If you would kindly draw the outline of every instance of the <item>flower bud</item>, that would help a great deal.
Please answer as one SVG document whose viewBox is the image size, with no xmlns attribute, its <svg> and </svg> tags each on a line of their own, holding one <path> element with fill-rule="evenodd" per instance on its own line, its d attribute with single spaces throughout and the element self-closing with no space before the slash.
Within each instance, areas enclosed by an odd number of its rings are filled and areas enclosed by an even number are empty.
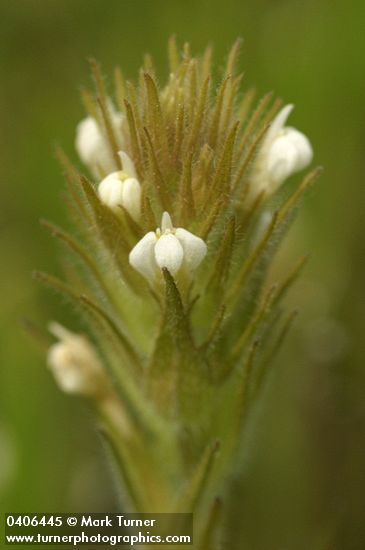
<svg viewBox="0 0 365 550">
<path fill-rule="evenodd" d="M 73 333 L 56 323 L 51 323 L 50 330 L 60 341 L 50 346 L 47 359 L 48 364 L 60 389 L 66 393 L 80 395 L 87 397 L 95 397 L 102 394 L 108 386 L 108 382 L 102 365 L 91 343 L 83 336 Z"/>
<path fill-rule="evenodd" d="M 182 268 L 189 272 L 197 268 L 206 255 L 207 249 L 205 242 L 200 238 L 194 235 L 190 232 L 182 228 L 174 228 L 168 213 L 164 212 L 161 222 L 161 228 L 157 228 L 155 232 L 149 232 L 137 243 L 130 253 L 129 258 L 130 264 L 148 280 L 155 280 L 161 269 L 167 268 L 172 275 L 176 275 Z"/>
<path fill-rule="evenodd" d="M 115 163 L 110 148 L 108 144 L 108 140 L 103 130 L 99 125 L 95 118 L 88 116 L 81 121 L 77 126 L 76 132 L 75 147 L 78 154 L 83 163 L 90 169 L 94 176 L 98 176 L 100 173 L 111 172 L 115 167 Z M 125 146 L 120 136 L 124 119 L 124 114 L 115 111 L 111 106 L 110 111 L 110 116 L 116 135 L 119 147 Z"/>
<path fill-rule="evenodd" d="M 274 139 L 268 151 L 267 158 L 267 171 L 271 180 L 275 185 L 279 185 L 293 174 L 305 168 L 311 162 L 313 155 L 312 149 L 309 141 L 304 134 L 293 128 L 285 128 L 279 136 Z"/>
<path fill-rule="evenodd" d="M 270 194 L 276 191 L 279 186 L 288 178 L 295 173 L 307 167 L 313 159 L 313 153 L 311 145 L 307 137 L 302 133 L 296 129 L 291 127 L 284 127 L 287 119 L 293 108 L 293 105 L 286 105 L 278 114 L 273 121 L 270 128 L 267 133 L 258 156 L 253 174 L 251 194 L 256 194 L 262 191 Z"/>
<path fill-rule="evenodd" d="M 122 160 L 124 170 L 113 172 L 101 181 L 98 187 L 98 193 L 101 201 L 117 214 L 121 212 L 121 207 L 124 207 L 135 221 L 139 220 L 141 208 L 141 186 L 136 178 L 136 174 L 133 162 L 126 153 L 120 152 L 119 154 Z"/>
<path fill-rule="evenodd" d="M 102 202 L 116 213 L 120 213 L 120 207 L 124 207 L 129 213 L 134 220 L 138 220 L 140 215 L 141 191 L 140 185 L 137 179 L 133 178 L 124 179 L 125 175 L 123 172 L 114 172 L 110 174 L 99 184 L 98 191 L 99 196 Z"/>
</svg>

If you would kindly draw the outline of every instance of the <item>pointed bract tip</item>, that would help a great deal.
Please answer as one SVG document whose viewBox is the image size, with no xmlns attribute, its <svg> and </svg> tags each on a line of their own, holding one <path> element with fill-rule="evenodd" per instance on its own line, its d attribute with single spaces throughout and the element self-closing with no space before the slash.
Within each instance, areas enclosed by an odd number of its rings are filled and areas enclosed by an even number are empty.
<svg viewBox="0 0 365 550">
<path fill-rule="evenodd" d="M 172 230 L 173 228 L 173 226 L 170 214 L 166 211 L 164 211 L 162 215 L 161 224 L 161 231 L 163 232 L 167 230 Z"/>
</svg>

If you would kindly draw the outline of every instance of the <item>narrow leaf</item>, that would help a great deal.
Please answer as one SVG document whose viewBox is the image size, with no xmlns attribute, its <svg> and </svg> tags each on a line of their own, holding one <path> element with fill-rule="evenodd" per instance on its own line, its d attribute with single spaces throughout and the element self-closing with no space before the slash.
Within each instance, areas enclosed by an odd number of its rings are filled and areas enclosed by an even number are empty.
<svg viewBox="0 0 365 550">
<path fill-rule="evenodd" d="M 199 349 L 203 351 L 207 350 L 208 348 L 213 346 L 222 325 L 224 317 L 226 310 L 226 306 L 223 304 L 218 310 L 217 314 L 213 320 L 211 328 L 208 335 L 204 341 L 200 346 Z"/>
<path fill-rule="evenodd" d="M 255 378 L 255 383 L 253 389 L 253 395 L 252 399 L 254 399 L 262 387 L 269 370 L 280 350 L 298 314 L 298 311 L 294 311 L 289 314 L 282 327 L 273 345 L 270 350 L 266 353 L 261 365 L 260 370 Z"/>
<path fill-rule="evenodd" d="M 152 142 L 151 137 L 147 128 L 144 128 L 149 148 L 150 157 L 153 169 L 153 173 L 155 188 L 164 210 L 170 211 L 170 202 L 169 197 L 167 191 L 167 187 L 158 163 L 154 146 Z"/>
<path fill-rule="evenodd" d="M 217 550 L 216 534 L 219 530 L 222 516 L 222 500 L 218 497 L 214 499 L 214 500 L 210 508 L 208 517 L 204 528 L 199 541 L 198 546 L 199 550 Z"/>
<path fill-rule="evenodd" d="M 257 310 L 255 314 L 246 327 L 244 331 L 236 343 L 232 351 L 232 358 L 237 359 L 243 351 L 247 343 L 255 332 L 261 322 L 270 309 L 272 305 L 275 291 L 277 287 L 273 286 L 269 290 Z"/>
<path fill-rule="evenodd" d="M 97 98 L 97 102 L 100 108 L 108 139 L 109 146 L 117 168 L 121 169 L 121 162 L 118 154 L 119 148 L 109 111 L 108 104 L 108 99 L 99 65 L 94 59 L 90 59 L 90 63 L 98 96 Z"/>
<path fill-rule="evenodd" d="M 168 53 L 169 61 L 170 73 L 175 73 L 178 67 L 180 62 L 179 59 L 179 55 L 177 47 L 176 39 L 175 35 L 173 35 L 169 38 L 168 43 Z"/>
<path fill-rule="evenodd" d="M 158 91 L 154 80 L 149 73 L 145 73 L 144 78 L 146 87 L 148 107 L 147 113 L 148 113 L 149 126 L 152 130 L 154 139 L 157 145 L 157 149 L 161 151 L 164 161 L 167 162 L 169 157 L 169 153 L 168 144 L 163 116 L 160 103 Z"/>
<path fill-rule="evenodd" d="M 262 238 L 253 251 L 246 260 L 240 270 L 237 276 L 235 281 L 232 285 L 228 295 L 229 300 L 235 299 L 238 293 L 242 288 L 245 281 L 247 277 L 265 250 L 276 228 L 278 217 L 278 212 L 274 213 L 274 214 L 270 224 Z"/>
<path fill-rule="evenodd" d="M 230 77 L 226 77 L 223 81 L 218 91 L 215 106 L 212 117 L 211 125 L 208 137 L 208 142 L 211 147 L 215 149 L 218 134 L 220 121 L 222 113 L 222 108 L 226 91 L 228 81 L 229 81 Z"/>
<path fill-rule="evenodd" d="M 77 255 L 88 268 L 93 275 L 96 280 L 106 296 L 110 299 L 109 291 L 101 274 L 97 266 L 86 250 L 70 235 L 50 222 L 46 220 L 41 220 L 41 225 L 50 231 L 52 235 L 59 239 L 62 242 Z"/>
<path fill-rule="evenodd" d="M 117 65 L 114 71 L 115 93 L 119 109 L 123 112 L 125 110 L 125 106 L 126 88 L 124 77 L 120 67 L 118 66 Z"/>
<path fill-rule="evenodd" d="M 229 220 L 219 248 L 216 254 L 216 260 L 211 279 L 208 284 L 208 286 L 220 289 L 220 293 L 224 287 L 228 274 L 232 255 L 235 237 L 235 229 L 236 223 L 235 218 L 233 215 Z"/>
<path fill-rule="evenodd" d="M 133 507 L 135 511 L 148 510 L 149 503 L 146 500 L 146 493 L 145 488 L 139 473 L 135 469 L 135 460 L 132 453 L 128 449 L 128 444 L 121 440 L 119 436 L 105 421 L 100 429 L 101 436 L 103 434 L 104 439 L 108 444 L 117 463 L 121 477 L 122 483 L 127 493 Z"/>
<path fill-rule="evenodd" d="M 226 65 L 225 74 L 226 77 L 233 75 L 235 71 L 236 65 L 240 52 L 242 44 L 242 38 L 237 38 L 232 47 L 229 53 Z"/>
<path fill-rule="evenodd" d="M 203 496 L 205 490 L 209 482 L 209 479 L 216 456 L 219 449 L 219 441 L 217 440 L 213 443 L 208 444 L 199 463 L 196 467 L 187 485 L 183 494 L 179 500 L 178 511 L 181 512 L 193 512 L 197 507 Z"/>
<path fill-rule="evenodd" d="M 132 155 L 139 175 L 141 174 L 143 164 L 142 159 L 142 155 L 138 135 L 134 113 L 131 105 L 129 101 L 125 100 L 124 102 L 127 119 L 129 130 L 131 143 Z"/>
<path fill-rule="evenodd" d="M 182 225 L 188 224 L 195 216 L 195 206 L 192 185 L 192 152 L 185 162 L 179 185 L 178 198 L 178 202 L 180 211 L 179 213 Z"/>
<path fill-rule="evenodd" d="M 187 147 L 188 151 L 193 149 L 195 147 L 198 137 L 202 130 L 202 123 L 206 110 L 208 93 L 210 81 L 210 77 L 208 76 L 201 87 L 197 105 L 196 111 L 191 128 L 189 136 L 187 140 Z"/>
<path fill-rule="evenodd" d="M 112 331 L 116 336 L 120 342 L 126 354 L 133 365 L 137 370 L 140 374 L 143 371 L 140 361 L 133 347 L 127 338 L 119 328 L 115 322 L 106 311 L 88 297 L 85 295 L 80 295 L 80 300 L 83 305 L 87 308 L 92 310 Z"/>
<path fill-rule="evenodd" d="M 280 302 L 286 294 L 301 273 L 308 261 L 309 256 L 305 254 L 289 272 L 282 283 L 280 285 L 275 297 L 275 304 Z"/>
<path fill-rule="evenodd" d="M 256 126 L 260 120 L 268 106 L 271 100 L 273 93 L 269 92 L 261 99 L 258 105 L 252 114 L 249 120 L 243 133 L 239 143 L 238 150 L 239 154 L 241 154 L 246 146 L 248 141 L 253 134 L 255 130 Z"/>
</svg>

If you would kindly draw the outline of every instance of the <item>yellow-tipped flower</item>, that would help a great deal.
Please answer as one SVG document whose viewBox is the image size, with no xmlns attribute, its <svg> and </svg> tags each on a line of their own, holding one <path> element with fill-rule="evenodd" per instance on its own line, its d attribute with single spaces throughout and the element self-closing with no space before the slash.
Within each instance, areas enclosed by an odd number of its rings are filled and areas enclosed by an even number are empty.
<svg viewBox="0 0 365 550">
<path fill-rule="evenodd" d="M 141 211 L 141 187 L 139 183 L 133 162 L 125 152 L 118 152 L 122 161 L 123 167 L 123 171 L 114 171 L 103 179 L 98 186 L 98 193 L 102 202 L 117 214 L 121 212 L 121 206 L 126 209 L 135 221 L 138 221 Z"/>
<path fill-rule="evenodd" d="M 135 246 L 129 256 L 129 263 L 148 280 L 154 281 L 161 269 L 166 268 L 173 275 L 177 274 L 181 268 L 185 268 L 189 273 L 197 268 L 204 258 L 207 252 L 207 247 L 204 241 L 190 232 L 182 228 L 174 228 L 169 214 L 164 211 L 161 222 L 161 228 L 157 228 L 155 232 L 148 232 Z"/>
</svg>

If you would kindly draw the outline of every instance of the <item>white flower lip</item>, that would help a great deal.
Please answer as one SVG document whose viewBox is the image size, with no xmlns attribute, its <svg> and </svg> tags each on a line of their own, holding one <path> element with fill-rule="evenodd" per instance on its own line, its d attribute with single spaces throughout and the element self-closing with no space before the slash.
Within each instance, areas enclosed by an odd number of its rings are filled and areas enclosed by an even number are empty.
<svg viewBox="0 0 365 550">
<path fill-rule="evenodd" d="M 177 228 L 175 232 L 175 236 L 179 241 L 183 249 L 184 253 L 184 261 L 187 267 L 192 270 L 196 269 L 204 258 L 207 252 L 207 247 L 204 241 L 200 238 L 194 235 L 190 232 L 182 228 Z"/>
<path fill-rule="evenodd" d="M 204 241 L 190 232 L 182 228 L 174 228 L 169 214 L 165 211 L 162 216 L 161 227 L 154 232 L 147 233 L 135 246 L 130 253 L 129 258 L 130 265 L 150 281 L 155 281 L 161 269 L 167 268 L 172 275 L 175 275 L 184 267 L 188 273 L 197 268 L 204 258 L 207 252 L 207 247 Z"/>
<path fill-rule="evenodd" d="M 176 236 L 171 233 L 166 234 L 162 234 L 155 244 L 154 251 L 156 262 L 160 268 L 167 268 L 172 275 L 176 274 L 182 265 L 184 254 L 183 248 Z"/>
<path fill-rule="evenodd" d="M 146 234 L 135 246 L 129 254 L 129 261 L 132 267 L 135 269 L 148 280 L 154 280 L 157 272 L 158 268 L 154 253 L 154 250 L 157 239 L 156 233 L 151 231 Z"/>
<path fill-rule="evenodd" d="M 98 187 L 98 192 L 100 200 L 107 206 L 116 213 L 120 213 L 120 208 L 124 207 L 135 221 L 139 221 L 141 210 L 141 187 L 137 178 L 135 168 L 133 162 L 125 152 L 121 151 L 119 154 L 121 158 L 124 170 L 112 172 L 101 181 Z"/>
</svg>

